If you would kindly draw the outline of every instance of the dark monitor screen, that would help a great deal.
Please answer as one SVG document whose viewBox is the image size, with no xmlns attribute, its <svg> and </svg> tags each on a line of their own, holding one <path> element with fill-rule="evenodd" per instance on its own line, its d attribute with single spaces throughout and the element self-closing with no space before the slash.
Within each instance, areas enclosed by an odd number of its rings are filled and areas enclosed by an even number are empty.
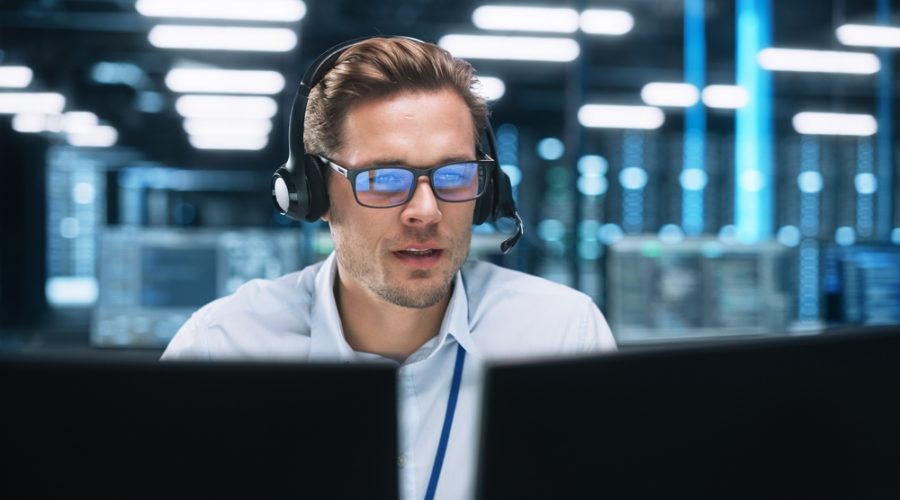
<svg viewBox="0 0 900 500">
<path fill-rule="evenodd" d="M 821 499 L 900 499 L 900 328 L 881 328 L 796 338 L 785 338 L 700 347 L 681 347 L 664 351 L 620 353 L 576 360 L 493 366 L 486 371 L 478 491 L 478 499 L 586 498 Z"/>
<path fill-rule="evenodd" d="M 155 498 L 339 498 L 396 499 L 398 494 L 396 385 L 394 368 L 387 365 L 331 365 L 280 363 L 216 363 L 79 361 L 0 359 L 0 394 L 3 412 L 0 440 L 0 498 Z"/>
</svg>

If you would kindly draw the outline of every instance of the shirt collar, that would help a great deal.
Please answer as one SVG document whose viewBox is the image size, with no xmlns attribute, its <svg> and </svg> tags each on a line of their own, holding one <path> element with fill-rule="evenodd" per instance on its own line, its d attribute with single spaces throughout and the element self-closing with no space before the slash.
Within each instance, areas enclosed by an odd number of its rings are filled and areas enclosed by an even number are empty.
<svg viewBox="0 0 900 500">
<path fill-rule="evenodd" d="M 309 360 L 336 360 L 348 362 L 360 358 L 368 358 L 372 356 L 354 352 L 344 335 L 333 291 L 337 268 L 335 253 L 333 251 L 318 270 L 315 280 L 315 292 L 310 305 L 311 338 L 309 356 Z M 468 301 L 461 273 L 457 271 L 453 291 L 437 337 L 430 340 L 406 360 L 406 364 L 413 363 L 428 358 L 452 338 L 463 347 L 470 356 L 481 357 L 473 340 L 468 321 Z"/>
</svg>

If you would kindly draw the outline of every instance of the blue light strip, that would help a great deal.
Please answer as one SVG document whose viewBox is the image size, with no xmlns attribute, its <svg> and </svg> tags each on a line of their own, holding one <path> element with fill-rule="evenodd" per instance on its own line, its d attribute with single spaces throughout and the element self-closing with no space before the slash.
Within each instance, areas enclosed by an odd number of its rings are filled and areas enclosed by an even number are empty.
<svg viewBox="0 0 900 500">
<path fill-rule="evenodd" d="M 735 151 L 735 222 L 738 241 L 753 242 L 768 239 L 772 236 L 773 216 L 773 174 L 772 87 L 771 74 L 760 67 L 757 61 L 757 53 L 771 44 L 772 17 L 770 0 L 738 0 L 736 14 L 736 83 L 748 90 L 749 104 L 736 112 Z"/>
<path fill-rule="evenodd" d="M 685 0 L 684 23 L 684 69 L 685 81 L 695 86 L 699 91 L 705 87 L 706 60 L 704 0 Z M 697 169 L 705 172 L 706 112 L 703 103 L 699 101 L 686 110 L 682 169 Z M 704 189 L 682 189 L 682 224 L 685 234 L 693 236 L 701 234 L 704 228 Z"/>
<path fill-rule="evenodd" d="M 877 172 L 878 190 L 876 194 L 877 215 L 876 220 L 876 236 L 879 241 L 891 241 L 893 206 L 892 137 L 892 117 L 891 113 L 892 91 L 892 59 L 890 49 L 883 48 L 878 50 L 878 54 L 881 65 L 877 89 L 878 111 L 877 156 Z M 890 0 L 878 0 L 877 7 L 877 23 L 886 25 L 890 24 Z"/>
<path fill-rule="evenodd" d="M 800 228 L 802 240 L 800 244 L 799 261 L 798 294 L 798 319 L 802 322 L 808 323 L 817 321 L 820 315 L 819 264 L 819 244 L 817 239 L 820 229 L 820 197 L 821 189 L 812 191 L 801 191 L 800 196 Z M 818 137 L 806 135 L 801 138 L 801 172 L 809 172 L 820 173 L 820 146 Z"/>
</svg>

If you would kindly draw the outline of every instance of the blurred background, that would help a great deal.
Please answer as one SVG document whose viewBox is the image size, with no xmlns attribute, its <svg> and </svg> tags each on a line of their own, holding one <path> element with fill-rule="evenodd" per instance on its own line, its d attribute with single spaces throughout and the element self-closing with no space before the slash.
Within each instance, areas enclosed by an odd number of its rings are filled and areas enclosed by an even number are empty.
<svg viewBox="0 0 900 500">
<path fill-rule="evenodd" d="M 1 0 L 0 19 L 0 347 L 13 350 L 53 352 L 96 351 L 156 356 L 194 309 L 255 277 L 276 277 L 321 259 L 332 249 L 326 225 L 292 223 L 275 212 L 268 192 L 271 173 L 287 158 L 287 115 L 305 66 L 330 46 L 354 37 L 397 33 L 435 42 L 475 65 L 491 107 L 501 163 L 513 181 L 526 236 L 508 256 L 499 254 L 499 244 L 513 229 L 503 223 L 474 227 L 473 256 L 573 286 L 594 297 L 623 347 L 780 335 L 813 334 L 838 326 L 900 323 L 900 219 L 896 119 L 900 110 L 894 64 L 900 41 L 900 2 L 885 0 L 619 0 L 492 4 L 463 0 Z"/>
</svg>

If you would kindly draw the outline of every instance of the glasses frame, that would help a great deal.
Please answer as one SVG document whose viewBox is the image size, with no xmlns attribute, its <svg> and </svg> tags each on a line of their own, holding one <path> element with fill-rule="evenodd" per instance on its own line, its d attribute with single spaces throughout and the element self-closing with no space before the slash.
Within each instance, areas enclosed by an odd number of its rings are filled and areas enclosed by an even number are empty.
<svg viewBox="0 0 900 500">
<path fill-rule="evenodd" d="M 323 156 L 317 157 L 323 162 L 328 165 L 330 169 L 347 179 L 351 186 L 355 200 L 359 205 L 369 208 L 392 208 L 404 205 L 410 201 L 415 194 L 418 184 L 418 179 L 423 176 L 427 176 L 429 180 L 429 186 L 434 196 L 439 200 L 450 203 L 463 203 L 475 200 L 481 197 L 485 192 L 496 163 L 490 156 L 483 154 L 481 159 L 453 162 L 432 167 L 422 168 L 416 168 L 399 165 L 387 165 L 367 167 L 356 169 L 348 169 Z M 363 203 L 359 198 L 356 187 L 356 177 L 362 173 L 385 168 L 399 169 L 411 172 L 414 176 L 412 188 L 404 200 L 388 206 L 374 206 Z M 484 182 L 481 190 L 475 197 L 463 200 L 450 200 L 442 198 L 434 186 L 434 173 L 441 168 L 462 163 L 476 163 L 479 167 L 483 167 L 485 173 Z"/>
</svg>

